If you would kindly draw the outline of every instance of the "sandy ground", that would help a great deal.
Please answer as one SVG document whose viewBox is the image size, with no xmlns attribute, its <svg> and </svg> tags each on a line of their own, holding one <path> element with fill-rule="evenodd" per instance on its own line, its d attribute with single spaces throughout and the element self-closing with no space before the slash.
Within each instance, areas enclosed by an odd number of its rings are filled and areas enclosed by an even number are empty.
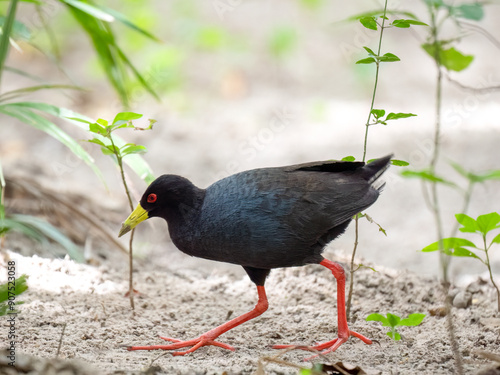
<svg viewBox="0 0 500 375">
<path fill-rule="evenodd" d="M 125 273 L 107 265 L 93 267 L 66 260 L 52 260 L 9 253 L 18 270 L 29 274 L 30 289 L 22 298 L 25 302 L 15 324 L 18 338 L 16 354 L 31 354 L 53 363 L 61 341 L 59 359 L 77 359 L 79 363 L 74 373 L 181 374 L 255 374 L 261 361 L 262 374 L 296 374 L 298 368 L 267 362 L 266 358 L 280 353 L 268 347 L 275 343 L 311 344 L 330 340 L 336 336 L 336 283 L 329 271 L 318 266 L 273 270 L 266 284 L 270 307 L 263 315 L 221 336 L 220 340 L 236 347 L 234 353 L 215 347 L 205 347 L 185 357 L 176 357 L 160 352 L 128 352 L 121 346 L 160 344 L 159 334 L 189 340 L 232 317 L 250 310 L 256 302 L 255 288 L 248 278 L 225 272 L 208 272 L 203 269 L 158 269 L 153 265 L 138 265 L 135 285 L 141 296 L 136 299 L 136 309 L 133 313 L 124 294 L 127 288 Z M 375 266 L 378 272 L 365 268 L 357 272 L 351 328 L 379 342 L 369 346 L 352 338 L 335 353 L 311 361 L 325 363 L 341 362 L 359 367 L 368 374 L 455 374 L 446 327 L 446 319 L 430 312 L 444 306 L 439 284 L 435 279 Z M 453 318 L 466 373 L 472 374 L 492 364 L 476 354 L 478 350 L 497 352 L 500 345 L 500 319 L 495 309 L 493 288 L 487 283 L 477 281 L 467 288 L 472 294 L 472 304 L 466 308 L 453 309 Z M 365 317 L 372 312 L 392 312 L 405 317 L 411 313 L 420 312 L 428 315 L 420 326 L 399 328 L 403 339 L 396 343 L 385 335 L 386 331 L 378 322 L 365 322 Z M 287 361 L 296 366 L 311 367 L 303 359 L 309 356 L 306 352 L 297 350 L 280 355 L 279 359 Z M 346 261 L 342 254 L 328 253 L 328 258 Z M 38 372 L 43 374 L 63 373 L 60 369 L 54 372 Z"/>
</svg>

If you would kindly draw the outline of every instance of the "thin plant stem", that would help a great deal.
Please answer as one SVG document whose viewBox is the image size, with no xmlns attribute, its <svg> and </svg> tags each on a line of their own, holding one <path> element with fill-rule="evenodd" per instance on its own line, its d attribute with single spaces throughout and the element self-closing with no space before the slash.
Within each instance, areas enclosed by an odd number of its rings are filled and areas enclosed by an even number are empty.
<svg viewBox="0 0 500 375">
<path fill-rule="evenodd" d="M 486 244 L 486 235 L 483 235 L 483 241 L 486 258 L 486 262 L 485 263 L 487 267 L 489 272 L 489 276 L 492 283 L 496 290 L 497 296 L 497 307 L 499 313 L 500 311 L 500 290 L 496 283 L 495 282 L 493 277 L 489 256 L 489 252 L 488 254 L 489 248 Z"/>
<path fill-rule="evenodd" d="M 367 146 L 368 138 L 368 133 L 370 125 L 370 121 L 375 100 L 378 84 L 379 71 L 380 63 L 377 59 L 376 64 L 375 80 L 372 94 L 372 98 L 371 102 L 370 109 L 365 127 L 364 143 L 363 148 L 363 156 L 362 161 L 364 162 L 366 159 Z M 388 1 L 386 0 L 385 3 L 383 16 L 382 20 L 382 24 L 380 28 L 381 29 L 380 33 L 379 40 L 377 55 L 380 56 L 381 50 L 382 41 L 384 29 Z"/>
<path fill-rule="evenodd" d="M 354 265 L 355 255 L 358 245 L 359 224 L 359 220 L 358 216 L 356 216 L 355 221 L 355 239 L 353 251 L 353 254 L 351 258 L 350 267 L 350 273 L 349 288 L 347 301 L 346 306 L 346 316 L 348 321 L 350 321 L 350 315 L 351 305 L 353 290 L 353 281 L 354 277 L 353 276 L 355 271 L 354 269 Z"/>
<path fill-rule="evenodd" d="M 129 289 L 128 293 L 132 310 L 135 310 L 134 296 L 133 279 L 133 241 L 135 229 L 132 229 L 130 238 L 129 243 Z M 132 199 L 125 176 L 123 165 L 123 159 L 121 155 L 115 151 L 115 154 L 120 171 L 122 181 L 128 200 L 131 212 L 133 210 L 133 204 Z M 109 137 L 114 150 L 117 150 L 115 145 L 111 133 Z"/>
<path fill-rule="evenodd" d="M 438 36 L 439 27 L 442 23 L 437 23 L 436 14 L 437 10 L 432 3 L 428 7 L 431 19 L 431 36 L 434 49 L 434 58 L 436 65 L 437 74 L 436 79 L 436 86 L 435 99 L 436 97 L 435 112 L 434 147 L 429 167 L 431 174 L 435 171 L 439 157 L 440 151 L 441 121 L 442 95 L 442 83 L 443 77 L 440 56 L 440 46 Z M 447 326 L 451 347 L 455 362 L 455 369 L 457 374 L 464 375 L 463 361 L 456 336 L 452 313 L 452 303 L 448 293 L 450 285 L 448 280 L 449 258 L 441 249 L 440 254 L 440 261 L 443 280 L 443 290 L 445 301 Z M 439 247 L 443 250 L 443 230 L 437 184 L 436 182 L 431 182 L 430 192 L 430 196 L 431 209 L 435 220 Z"/>
<path fill-rule="evenodd" d="M 350 321 L 350 312 L 353 289 L 354 269 L 354 264 L 359 238 L 359 232 L 358 228 L 359 218 L 357 215 L 355 218 L 355 239 L 354 246 L 351 257 L 350 268 L 350 278 L 348 295 L 346 307 L 346 313 L 347 321 Z M 366 159 L 367 148 L 369 127 L 370 127 L 370 120 L 372 115 L 372 111 L 374 107 L 375 100 L 378 84 L 380 61 L 376 60 L 376 67 L 375 78 L 371 101 L 369 114 L 365 126 L 365 130 L 363 148 L 363 154 L 362 161 L 364 162 Z M 383 16 L 382 19 L 382 23 L 380 27 L 380 32 L 377 55 L 380 56 L 381 49 L 386 17 L 387 7 L 388 0 L 385 1 Z"/>
</svg>

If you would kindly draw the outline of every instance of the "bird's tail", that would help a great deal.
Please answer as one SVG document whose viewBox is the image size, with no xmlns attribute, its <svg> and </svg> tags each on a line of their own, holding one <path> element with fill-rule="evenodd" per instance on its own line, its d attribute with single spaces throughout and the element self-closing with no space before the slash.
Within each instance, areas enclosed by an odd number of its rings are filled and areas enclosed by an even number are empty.
<svg viewBox="0 0 500 375">
<path fill-rule="evenodd" d="M 370 184 L 374 184 L 378 179 L 386 170 L 389 167 L 391 159 L 394 156 L 391 154 L 386 156 L 372 161 L 361 168 L 361 176 Z M 376 188 L 380 190 L 383 187 L 383 183 L 382 185 Z"/>
</svg>

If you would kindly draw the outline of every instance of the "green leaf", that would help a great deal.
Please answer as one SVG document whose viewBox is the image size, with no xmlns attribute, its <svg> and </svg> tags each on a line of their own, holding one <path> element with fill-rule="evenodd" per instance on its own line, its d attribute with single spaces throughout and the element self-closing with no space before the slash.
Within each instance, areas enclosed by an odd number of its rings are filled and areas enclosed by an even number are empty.
<svg viewBox="0 0 500 375">
<path fill-rule="evenodd" d="M 106 145 L 106 146 L 101 148 L 101 151 L 106 155 L 120 155 L 120 150 L 117 146 L 113 145 Z"/>
<path fill-rule="evenodd" d="M 126 145 L 126 147 L 122 149 L 121 150 L 122 157 L 123 156 L 131 154 L 139 154 L 146 153 L 147 151 L 146 147 L 141 145 L 137 145 L 129 144 L 131 145 Z"/>
<path fill-rule="evenodd" d="M 401 340 L 401 338 L 400 334 L 396 331 L 394 333 L 394 339 L 397 341 Z"/>
<path fill-rule="evenodd" d="M 495 236 L 491 242 L 492 243 L 500 243 L 500 233 L 496 236 Z"/>
<path fill-rule="evenodd" d="M 395 166 L 397 166 L 404 167 L 409 165 L 409 163 L 405 161 L 401 160 L 393 159 L 391 159 L 391 164 Z"/>
<path fill-rule="evenodd" d="M 399 20 L 394 20 L 391 25 L 395 27 L 402 28 L 410 28 L 410 25 L 406 20 L 402 19 L 397 19 Z"/>
<path fill-rule="evenodd" d="M 452 238 L 446 238 L 442 240 L 443 249 L 440 249 L 440 245 L 439 241 L 433 243 L 429 245 L 421 250 L 423 252 L 430 252 L 434 251 L 441 250 L 447 255 L 451 256 L 475 258 L 481 261 L 483 260 L 473 252 L 463 247 L 464 246 L 475 248 L 477 248 L 475 244 L 468 240 L 461 238 L 450 237 Z"/>
<path fill-rule="evenodd" d="M 406 16 L 413 19 L 417 19 L 418 17 L 413 13 L 406 11 L 396 10 L 392 11 L 388 8 L 385 12 L 383 8 L 379 9 L 365 12 L 351 16 L 346 20 L 349 21 L 356 21 L 364 17 L 381 17 L 385 13 L 389 15 L 401 16 L 402 15 Z"/>
<path fill-rule="evenodd" d="M 406 19 L 405 21 L 411 25 L 428 26 L 429 26 L 429 25 L 421 21 L 420 21 L 413 19 Z"/>
<path fill-rule="evenodd" d="M 429 26 L 425 23 L 417 20 L 407 19 L 397 19 L 399 20 L 395 20 L 392 22 L 392 26 L 393 26 L 401 28 L 408 28 L 412 25 L 414 25 Z"/>
<path fill-rule="evenodd" d="M 95 122 L 84 119 L 76 117 L 65 117 L 69 120 L 81 122 L 89 125 L 94 123 Z"/>
<path fill-rule="evenodd" d="M 347 156 L 341 159 L 343 161 L 347 161 L 351 162 L 355 161 L 355 157 L 353 156 Z"/>
<path fill-rule="evenodd" d="M 93 123 L 89 124 L 89 131 L 93 133 L 99 134 L 104 136 L 105 135 L 107 134 L 106 128 L 97 123 Z"/>
<path fill-rule="evenodd" d="M 126 84 L 128 81 L 124 65 L 117 51 L 117 44 L 113 33 L 108 24 L 99 19 L 95 18 L 87 13 L 76 7 L 70 5 L 69 9 L 70 11 L 86 33 L 92 42 L 101 65 L 109 81 L 119 96 L 121 101 L 126 108 L 129 104 L 129 98 Z"/>
<path fill-rule="evenodd" d="M 442 242 L 443 250 L 451 249 L 464 246 L 476 248 L 476 245 L 472 242 L 466 239 L 455 237 L 451 237 L 447 238 L 443 238 L 441 242 Z M 427 246 L 420 251 L 424 252 L 430 252 L 440 250 L 440 242 L 437 241 Z"/>
<path fill-rule="evenodd" d="M 152 183 L 156 179 L 150 167 L 146 162 L 140 155 L 136 155 L 132 154 L 123 160 L 136 174 L 148 184 Z M 85 123 L 92 122 L 93 120 L 82 115 L 78 114 L 66 109 L 59 108 L 59 116 L 68 119 L 73 119 L 78 118 L 78 120 L 72 120 L 71 123 L 76 126 L 85 131 L 88 131 L 88 127 Z M 114 142 L 117 147 L 121 147 L 127 143 L 120 137 L 116 135 L 113 135 Z M 107 140 L 103 137 L 99 135 L 96 137 L 102 141 Z M 53 106 L 45 105 L 51 107 Z"/>
<path fill-rule="evenodd" d="M 67 252 L 71 258 L 78 262 L 83 262 L 84 258 L 82 253 L 79 248 L 66 236 L 55 227 L 46 221 L 36 217 L 27 215 L 13 215 L 9 218 L 4 220 L 0 226 L 7 226 L 14 230 L 19 231 L 29 236 L 38 241 L 42 241 L 43 238 L 48 238 L 60 244 Z"/>
<path fill-rule="evenodd" d="M 6 19 L 1 29 L 2 33 L 0 40 L 0 79 L 3 75 L 4 66 L 8 55 L 10 44 L 10 39 L 13 27 L 15 22 L 15 17 L 17 8 L 18 0 L 11 0 L 8 7 Z"/>
<path fill-rule="evenodd" d="M 500 170 L 492 170 L 494 171 L 489 171 L 479 175 L 475 175 L 475 179 L 476 178 L 478 182 L 483 182 L 487 180 L 491 180 L 495 179 L 496 180 L 500 180 Z"/>
<path fill-rule="evenodd" d="M 372 108 L 371 113 L 377 120 L 385 115 L 385 110 L 381 109 L 373 109 Z"/>
<path fill-rule="evenodd" d="M 104 12 L 113 17 L 131 29 L 136 31 L 153 40 L 156 41 L 160 42 L 160 40 L 155 36 L 142 28 L 141 28 L 129 20 L 126 16 L 119 12 L 113 9 L 103 6 L 99 4 L 94 5 Z"/>
<path fill-rule="evenodd" d="M 365 28 L 373 30 L 377 30 L 378 25 L 376 21 L 375 17 L 371 16 L 365 16 L 367 17 L 363 17 L 359 18 L 359 21 Z"/>
<path fill-rule="evenodd" d="M 112 125 L 116 125 L 120 124 L 120 125 L 129 121 L 135 120 L 140 118 L 144 115 L 132 112 L 121 112 L 116 115 L 112 123 Z"/>
<path fill-rule="evenodd" d="M 66 4 L 79 10 L 94 18 L 107 22 L 114 22 L 114 17 L 110 14 L 102 10 L 97 8 L 90 4 L 82 1 L 76 0 L 61 0 Z"/>
<path fill-rule="evenodd" d="M 427 5 L 432 6 L 437 8 L 445 6 L 444 1 L 445 0 L 424 0 L 424 1 Z"/>
<path fill-rule="evenodd" d="M 482 261 L 482 259 L 473 252 L 467 249 L 460 247 L 456 247 L 448 250 L 443 251 L 447 255 L 459 257 L 466 257 L 475 258 Z"/>
<path fill-rule="evenodd" d="M 436 175 L 427 170 L 423 170 L 421 171 L 404 171 L 400 174 L 404 177 L 409 178 L 418 178 L 427 181 L 435 183 L 440 183 L 454 187 L 456 187 L 456 184 L 443 178 Z"/>
<path fill-rule="evenodd" d="M 95 166 L 93 158 L 81 147 L 82 146 L 60 128 L 52 122 L 44 117 L 33 111 L 34 110 L 42 111 L 47 113 L 54 114 L 52 111 L 47 111 L 48 108 L 58 112 L 61 108 L 46 105 L 43 103 L 21 102 L 0 105 L 0 112 L 17 119 L 31 126 L 48 134 L 69 148 L 75 155 L 81 159 L 94 170 L 94 171 L 102 180 L 102 175 L 97 167 Z"/>
<path fill-rule="evenodd" d="M 384 326 L 388 326 L 389 324 L 389 323 L 386 317 L 378 313 L 371 313 L 366 319 L 366 321 L 378 321 L 382 323 L 383 323 Z"/>
<path fill-rule="evenodd" d="M 380 232 L 381 232 L 386 236 L 387 236 L 386 231 L 381 225 L 374 221 L 372 217 L 367 214 L 362 214 L 364 215 L 359 217 L 365 217 L 367 221 L 378 226 Z M 370 162 L 369 160 L 368 163 Z"/>
<path fill-rule="evenodd" d="M 464 4 L 451 8 L 451 13 L 458 17 L 476 21 L 480 21 L 484 16 L 484 11 L 481 3 L 474 3 L 470 4 Z"/>
<path fill-rule="evenodd" d="M 479 229 L 475 219 L 465 214 L 461 213 L 460 214 L 456 214 L 455 216 L 457 220 L 463 227 L 458 229 L 462 232 L 475 233 Z"/>
<path fill-rule="evenodd" d="M 109 124 L 107 120 L 99 118 L 96 122 L 96 123 L 101 125 L 106 128 L 108 125 Z"/>
<path fill-rule="evenodd" d="M 388 324 L 392 327 L 397 327 L 401 319 L 399 316 L 389 313 L 387 313 L 387 318 Z"/>
<path fill-rule="evenodd" d="M 447 49 L 443 49 L 442 43 L 438 45 L 438 51 L 439 63 L 447 69 L 454 71 L 461 71 L 467 68 L 473 60 L 475 56 L 469 55 L 465 55 L 460 52 L 453 47 Z M 423 44 L 422 47 L 434 60 L 436 56 L 435 51 L 436 49 L 435 44 Z"/>
<path fill-rule="evenodd" d="M 157 93 L 141 74 L 139 72 L 125 54 L 117 45 L 115 47 L 119 57 L 120 57 L 125 65 L 131 70 L 135 77 L 142 86 L 147 91 L 158 101 L 162 101 L 161 100 Z"/>
<path fill-rule="evenodd" d="M 395 55 L 391 53 L 387 53 L 382 56 L 379 57 L 379 61 L 382 62 L 393 62 L 400 61 L 400 58 Z"/>
<path fill-rule="evenodd" d="M 366 58 L 356 61 L 355 65 L 356 64 L 367 64 L 376 63 L 376 60 L 372 57 L 368 57 L 370 58 Z"/>
<path fill-rule="evenodd" d="M 0 95 L 0 102 L 11 100 L 17 97 L 25 95 L 34 92 L 46 89 L 68 89 L 83 90 L 83 88 L 76 86 L 70 85 L 43 84 L 45 85 L 40 85 L 22 88 L 6 92 Z"/>
<path fill-rule="evenodd" d="M 391 113 L 393 112 L 389 113 L 385 119 L 385 121 L 391 120 L 395 120 L 403 118 L 407 118 L 415 116 L 417 116 L 416 114 L 410 113 Z"/>
<path fill-rule="evenodd" d="M 362 264 L 359 264 L 357 269 L 356 270 L 360 268 L 367 268 L 373 271 L 374 272 L 379 272 L 373 267 Z"/>
<path fill-rule="evenodd" d="M 94 139 L 88 140 L 88 142 L 97 144 L 103 147 L 106 147 L 106 144 L 100 140 L 96 138 L 92 138 Z"/>
<path fill-rule="evenodd" d="M 485 235 L 490 231 L 494 229 L 498 228 L 498 224 L 500 223 L 500 214 L 496 213 L 497 212 L 493 212 L 488 214 L 478 216 L 477 220 L 476 221 L 478 229 L 483 235 Z"/>
<path fill-rule="evenodd" d="M 11 31 L 10 36 L 12 39 L 19 40 L 29 41 L 31 38 L 31 33 L 29 29 L 26 25 L 21 22 L 17 20 L 15 20 Z M 3 29 L 3 27 L 6 22 L 6 17 L 2 16 L 0 16 L 0 29 Z"/>
<path fill-rule="evenodd" d="M 19 277 L 15 279 L 14 286 L 14 290 L 11 290 L 10 292 L 17 296 L 18 296 L 24 292 L 28 289 L 27 281 L 28 277 L 25 273 Z M 0 302 L 3 302 L 8 301 L 9 294 L 9 283 L 5 283 L 0 285 Z"/>
<path fill-rule="evenodd" d="M 424 314 L 419 313 L 409 314 L 408 318 L 403 319 L 399 322 L 399 326 L 417 326 L 421 324 L 426 315 Z"/>
<path fill-rule="evenodd" d="M 362 47 L 367 51 L 370 56 L 375 57 L 378 55 L 376 54 L 375 53 L 375 52 L 368 47 L 364 46 Z"/>
</svg>

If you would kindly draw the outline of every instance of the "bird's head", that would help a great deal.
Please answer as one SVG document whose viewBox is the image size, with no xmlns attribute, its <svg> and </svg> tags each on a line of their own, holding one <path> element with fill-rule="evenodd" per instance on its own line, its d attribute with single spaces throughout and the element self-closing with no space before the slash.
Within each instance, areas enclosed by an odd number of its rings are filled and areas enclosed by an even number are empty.
<svg viewBox="0 0 500 375">
<path fill-rule="evenodd" d="M 161 217 L 168 220 L 169 216 L 174 215 L 179 209 L 179 207 L 187 205 L 192 207 L 197 197 L 202 190 L 194 186 L 190 181 L 183 177 L 175 175 L 162 175 L 152 182 L 146 190 L 136 208 L 123 223 L 119 234 L 119 238 L 134 228 L 143 221 L 152 217 Z"/>
</svg>

